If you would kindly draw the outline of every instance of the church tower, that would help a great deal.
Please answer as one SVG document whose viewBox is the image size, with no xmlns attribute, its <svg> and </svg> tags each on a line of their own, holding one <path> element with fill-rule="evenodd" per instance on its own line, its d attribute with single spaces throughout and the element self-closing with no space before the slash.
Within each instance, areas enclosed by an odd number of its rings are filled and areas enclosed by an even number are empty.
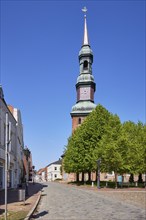
<svg viewBox="0 0 146 220">
<path fill-rule="evenodd" d="M 88 32 L 87 27 L 86 14 L 87 10 L 85 6 L 82 10 L 85 14 L 84 15 L 84 30 L 83 43 L 79 52 L 79 75 L 77 79 L 76 87 L 77 99 L 76 103 L 72 108 L 71 114 L 72 120 L 72 132 L 80 125 L 88 114 L 92 112 L 92 111 L 96 106 L 94 103 L 94 94 L 96 87 L 92 73 L 93 54 L 89 43 Z"/>
</svg>

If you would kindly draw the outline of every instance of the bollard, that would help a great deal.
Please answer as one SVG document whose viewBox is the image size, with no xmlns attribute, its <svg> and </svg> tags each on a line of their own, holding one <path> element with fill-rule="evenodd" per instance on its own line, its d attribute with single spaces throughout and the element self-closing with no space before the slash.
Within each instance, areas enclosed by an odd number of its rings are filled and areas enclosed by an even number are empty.
<svg viewBox="0 0 146 220">
<path fill-rule="evenodd" d="M 19 201 L 23 201 L 25 205 L 25 189 L 19 189 L 18 193 L 19 191 Z"/>
<path fill-rule="evenodd" d="M 106 189 L 108 186 L 108 182 L 106 180 Z"/>
</svg>

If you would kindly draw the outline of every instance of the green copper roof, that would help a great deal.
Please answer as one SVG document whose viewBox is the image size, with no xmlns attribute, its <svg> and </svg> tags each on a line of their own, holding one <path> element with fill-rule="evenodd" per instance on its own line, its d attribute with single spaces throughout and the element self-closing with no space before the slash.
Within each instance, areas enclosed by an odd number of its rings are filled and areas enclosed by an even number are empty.
<svg viewBox="0 0 146 220">
<path fill-rule="evenodd" d="M 93 75 L 89 74 L 80 74 L 77 79 L 77 83 L 86 82 L 94 82 L 94 78 Z"/>
<path fill-rule="evenodd" d="M 72 108 L 71 114 L 81 114 L 79 113 L 83 114 L 87 114 L 91 112 L 92 110 L 96 108 L 96 106 L 93 102 L 89 101 L 83 101 L 76 103 Z"/>
<path fill-rule="evenodd" d="M 93 53 L 89 45 L 84 45 L 80 48 L 82 49 L 79 51 L 79 57 L 82 55 L 91 54 L 93 57 Z"/>
</svg>

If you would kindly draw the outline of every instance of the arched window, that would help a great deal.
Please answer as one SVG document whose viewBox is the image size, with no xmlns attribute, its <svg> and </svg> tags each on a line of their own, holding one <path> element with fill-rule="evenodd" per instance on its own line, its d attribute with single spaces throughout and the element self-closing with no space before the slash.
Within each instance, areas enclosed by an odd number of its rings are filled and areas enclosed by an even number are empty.
<svg viewBox="0 0 146 220">
<path fill-rule="evenodd" d="M 78 119 L 78 124 L 81 124 L 81 118 Z"/>
<path fill-rule="evenodd" d="M 86 69 L 88 68 L 88 61 L 86 59 L 83 64 L 83 68 Z"/>
</svg>

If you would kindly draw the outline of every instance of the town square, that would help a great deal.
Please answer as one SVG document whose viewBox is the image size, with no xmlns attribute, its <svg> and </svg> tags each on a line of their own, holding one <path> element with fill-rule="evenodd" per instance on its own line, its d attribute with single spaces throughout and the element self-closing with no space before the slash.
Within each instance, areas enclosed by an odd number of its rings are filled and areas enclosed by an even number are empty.
<svg viewBox="0 0 146 220">
<path fill-rule="evenodd" d="M 50 220 L 100 220 L 104 219 L 111 220 L 146 220 L 146 148 L 145 69 L 145 1 L 141 0 L 121 1 L 79 1 L 47 0 L 17 1 L 1 0 L 1 59 L 0 82 L 0 220 L 31 220 L 35 219 Z"/>
</svg>

